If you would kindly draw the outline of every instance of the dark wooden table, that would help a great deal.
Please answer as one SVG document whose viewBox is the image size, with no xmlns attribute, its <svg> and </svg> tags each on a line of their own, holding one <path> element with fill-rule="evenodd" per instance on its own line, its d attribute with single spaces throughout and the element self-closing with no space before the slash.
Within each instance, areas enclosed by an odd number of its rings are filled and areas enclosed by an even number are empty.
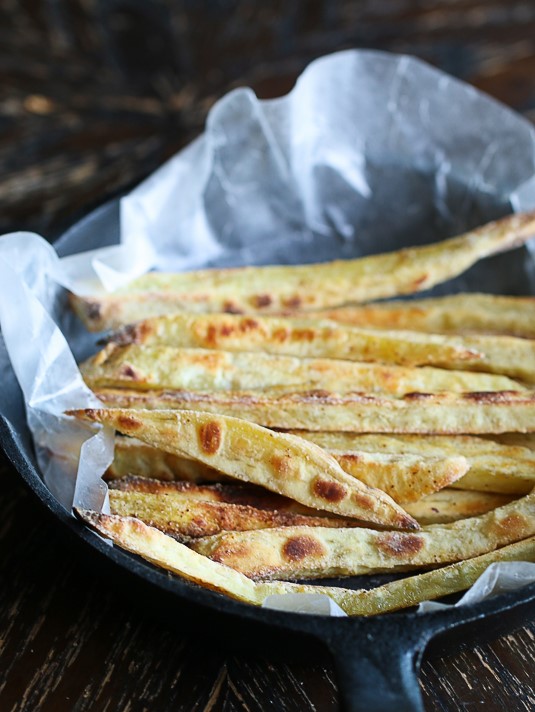
<svg viewBox="0 0 535 712">
<path fill-rule="evenodd" d="M 286 93 L 303 67 L 314 57 L 349 46 L 370 47 L 412 53 L 468 81 L 524 113 L 528 119 L 535 119 L 535 2 L 478 0 L 332 2 L 328 0 L 258 3 L 243 0 L 146 2 L 135 0 L 4 0 L 0 9 L 0 232 L 28 228 L 51 238 L 99 202 L 134 184 L 201 130 L 206 112 L 216 98 L 234 85 L 251 84 L 264 97 Z M 209 638 L 168 626 L 97 569 L 88 567 L 75 547 L 65 545 L 61 530 L 47 518 L 5 461 L 0 461 L 0 711 L 86 711 L 103 710 L 258 711 L 269 710 L 330 712 L 337 709 L 337 691 L 332 665 L 327 655 L 310 661 L 259 659 L 214 648 Z M 535 614 L 505 634 L 496 632 L 492 622 L 480 637 L 433 647 L 424 659 L 421 679 L 427 710 L 535 710 Z M 168 614 L 180 622 L 180 607 Z"/>
</svg>

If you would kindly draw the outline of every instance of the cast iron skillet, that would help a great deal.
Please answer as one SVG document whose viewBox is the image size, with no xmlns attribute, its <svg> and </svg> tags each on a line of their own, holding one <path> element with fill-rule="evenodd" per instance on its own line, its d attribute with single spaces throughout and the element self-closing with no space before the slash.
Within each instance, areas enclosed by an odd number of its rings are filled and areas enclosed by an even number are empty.
<svg viewBox="0 0 535 712">
<path fill-rule="evenodd" d="M 141 578 L 154 597 L 173 599 L 179 604 L 191 604 L 215 615 L 223 625 L 228 625 L 229 620 L 245 629 L 276 630 L 278 635 L 320 640 L 332 652 L 337 670 L 342 708 L 346 712 L 424 712 L 417 676 L 424 648 L 433 636 L 461 626 L 517 609 L 525 613 L 531 611 L 535 598 L 535 584 L 475 605 L 454 608 L 421 616 L 411 611 L 369 618 L 333 618 L 279 612 L 243 604 L 175 577 L 116 547 L 111 547 L 76 520 L 55 500 L 43 483 L 37 469 L 30 436 L 25 420 L 23 400 L 13 373 L 9 368 L 3 383 L 5 396 L 0 417 L 0 442 L 12 464 L 29 487 L 51 514 L 61 522 L 83 545 L 95 551 L 103 564 L 102 556 L 132 576 Z M 113 201 L 98 209 L 79 222 L 59 239 L 55 245 L 61 257 L 118 241 L 118 201 Z"/>
</svg>

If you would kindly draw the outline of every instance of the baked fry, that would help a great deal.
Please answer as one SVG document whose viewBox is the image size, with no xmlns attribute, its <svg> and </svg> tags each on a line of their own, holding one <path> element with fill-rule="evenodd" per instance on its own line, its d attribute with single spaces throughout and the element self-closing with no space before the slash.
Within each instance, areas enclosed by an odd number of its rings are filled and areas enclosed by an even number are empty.
<svg viewBox="0 0 535 712">
<path fill-rule="evenodd" d="M 138 519 L 102 514 L 86 510 L 75 509 L 76 514 L 89 526 L 104 537 L 111 539 L 114 543 L 156 565 L 173 572 L 190 581 L 200 584 L 206 588 L 224 593 L 238 600 L 260 606 L 264 598 L 263 592 L 253 581 L 233 570 L 213 562 L 155 528 L 148 526 Z"/>
<path fill-rule="evenodd" d="M 222 490 L 211 491 L 171 490 L 171 487 L 153 489 L 153 491 L 141 491 L 135 488 L 111 488 L 109 492 L 111 514 L 134 517 L 182 540 L 210 536 L 225 531 L 240 531 L 291 526 L 357 527 L 356 520 L 319 516 L 311 509 L 306 513 L 291 511 L 290 507 L 283 511 L 232 502 L 209 501 L 205 497 L 218 494 Z M 510 495 L 444 489 L 407 506 L 406 509 L 422 525 L 448 522 L 479 515 L 513 501 Z M 248 495 L 244 491 L 243 497 L 246 500 Z M 205 497 L 200 496 L 205 491 Z"/>
<path fill-rule="evenodd" d="M 468 348 L 458 339 L 450 336 L 405 332 L 364 330 L 333 323 L 266 317 L 250 317 L 226 314 L 176 314 L 147 320 L 126 327 L 111 335 L 108 343 L 125 346 L 165 346 L 177 348 L 198 348 L 236 352 L 250 352 L 306 358 L 326 358 L 400 365 L 407 367 L 431 365 L 452 368 L 457 364 L 479 361 L 484 356 L 476 349 Z"/>
<path fill-rule="evenodd" d="M 506 336 L 470 335 L 458 336 L 430 334 L 413 331 L 371 330 L 325 321 L 287 319 L 270 317 L 250 317 L 222 314 L 195 315 L 178 314 L 148 320 L 125 327 L 111 336 L 111 342 L 123 346 L 162 346 L 216 350 L 260 352 L 304 358 L 328 358 L 401 365 L 406 367 L 437 366 L 450 370 L 477 371 L 504 375 L 531 383 L 535 382 L 535 340 Z"/>
<path fill-rule="evenodd" d="M 209 270 L 178 274 L 148 273 L 112 294 L 89 298 L 72 296 L 71 301 L 74 309 L 91 331 L 114 328 L 152 315 L 179 311 L 208 312 L 273 312 L 297 308 L 306 310 L 337 306 L 422 291 L 462 273 L 481 258 L 522 245 L 535 234 L 535 213 L 512 215 L 480 227 L 463 235 L 426 246 L 407 248 L 394 252 L 357 259 L 312 265 L 257 267 Z"/>
<path fill-rule="evenodd" d="M 103 477 L 108 480 L 118 479 L 133 475 L 143 478 L 153 478 L 157 480 L 183 480 L 195 483 L 228 481 L 230 479 L 207 464 L 176 455 L 151 446 L 135 438 L 118 436 L 115 440 L 114 459 Z"/>
<path fill-rule="evenodd" d="M 424 601 L 437 599 L 450 594 L 465 590 L 472 586 L 485 571 L 490 564 L 507 561 L 520 561 L 535 562 L 535 537 L 530 537 L 492 552 L 472 558 L 435 570 L 391 582 L 369 590 L 351 590 L 340 588 L 319 586 L 314 588 L 314 592 L 328 595 L 349 615 L 369 616 L 414 606 Z M 302 591 L 297 583 L 290 589 L 291 584 L 286 584 L 286 592 L 298 592 L 309 593 L 312 587 L 304 585 Z"/>
<path fill-rule="evenodd" d="M 212 590 L 217 591 L 240 601 L 254 605 L 261 605 L 267 596 L 275 594 L 298 593 L 322 593 L 328 595 L 349 615 L 373 615 L 415 605 L 424 600 L 432 600 L 470 587 L 490 564 L 499 561 L 522 560 L 535 561 L 535 537 L 523 540 L 493 552 L 437 570 L 389 583 L 374 589 L 353 591 L 349 589 L 272 581 L 268 582 L 256 582 L 229 568 L 200 555 L 174 539 L 136 519 L 95 513 L 85 510 L 77 510 L 77 514 L 90 527 L 119 546 L 156 565 Z"/>
<path fill-rule="evenodd" d="M 520 379 L 530 384 L 535 384 L 535 341 L 511 336 L 497 336 L 470 335 L 462 337 L 462 343 L 469 349 L 479 350 L 484 355 L 478 362 L 474 361 L 468 370 L 481 371 L 490 373 L 503 374 L 516 379 Z M 465 364 L 459 363 L 457 367 L 461 370 L 465 368 Z"/>
<path fill-rule="evenodd" d="M 169 535 L 185 540 L 213 535 L 225 531 L 259 530 L 264 528 L 293 526 L 328 527 L 352 527 L 360 525 L 355 520 L 332 517 L 308 516 L 292 512 L 261 509 L 250 506 L 231 503 L 220 503 L 190 499 L 182 493 L 159 494 L 111 489 L 109 495 L 111 514 L 137 518 Z"/>
<path fill-rule="evenodd" d="M 101 514 L 89 510 L 75 509 L 75 513 L 91 528 L 101 535 L 112 540 L 114 544 L 143 558 L 151 563 L 211 590 L 217 591 L 240 601 L 260 606 L 268 595 L 296 592 L 305 593 L 317 593 L 316 586 L 296 585 L 277 581 L 267 582 L 256 582 L 234 570 L 204 557 L 175 539 L 135 518 Z M 333 596 L 341 596 L 345 589 L 333 589 Z"/>
<path fill-rule="evenodd" d="M 127 435 L 134 435 L 149 444 L 179 455 L 199 460 L 234 478 L 252 482 L 295 499 L 305 505 L 387 527 L 416 529 L 419 525 L 383 491 L 368 487 L 343 471 L 335 460 L 317 446 L 294 436 L 273 432 L 247 421 L 195 411 L 140 411 L 105 409 L 87 409 L 69 412 L 79 418 L 108 425 Z"/>
<path fill-rule="evenodd" d="M 343 470 L 368 485 L 383 490 L 397 502 L 404 505 L 414 502 L 453 483 L 467 473 L 469 465 L 465 457 L 455 456 L 443 458 L 432 457 L 425 459 L 417 455 L 403 454 L 367 453 L 362 451 L 342 452 L 332 450 L 330 454 L 339 463 Z"/>
<path fill-rule="evenodd" d="M 347 473 L 371 487 L 382 489 L 400 504 L 416 501 L 422 497 L 452 484 L 467 472 L 469 465 L 464 457 L 454 455 L 442 457 L 431 457 L 423 458 L 418 455 L 406 454 L 390 454 L 359 451 L 344 452 L 330 451 L 331 455 Z M 115 457 L 106 474 L 107 480 L 133 475 L 168 480 L 186 480 L 192 482 L 215 482 L 229 480 L 225 476 L 203 463 L 187 459 L 158 450 L 133 439 L 118 437 L 116 441 Z"/>
<path fill-rule="evenodd" d="M 514 431 L 523 432 L 535 432 L 535 392 L 469 392 L 460 394 L 450 393 L 412 393 L 401 397 L 360 393 L 338 394 L 319 389 L 279 395 L 259 392 L 225 392 L 157 391 L 145 392 L 126 389 L 95 389 L 96 394 L 108 407 L 159 410 L 164 409 L 200 411 L 239 417 L 269 428 L 308 430 L 312 431 L 330 429 L 337 431 L 368 433 L 460 434 L 502 433 Z"/>
<path fill-rule="evenodd" d="M 425 460 L 434 457 L 444 458 L 461 454 L 467 459 L 469 470 L 462 478 L 452 481 L 449 486 L 462 489 L 521 495 L 529 493 L 535 486 L 535 454 L 529 446 L 533 435 L 510 434 L 495 437 L 513 442 L 510 435 L 514 435 L 514 442 L 522 443 L 517 445 L 499 442 L 482 437 L 461 435 L 395 435 L 340 433 L 300 431 L 289 431 L 313 442 L 329 452 L 340 452 L 351 453 L 357 451 L 362 451 L 374 453 L 383 452 L 391 454 L 413 454 Z"/>
<path fill-rule="evenodd" d="M 531 339 L 535 339 L 535 298 L 495 295 L 479 293 L 462 293 L 442 297 L 405 301 L 393 301 L 367 305 L 344 307 L 299 313 L 286 312 L 284 316 L 305 318 L 326 319 L 361 328 L 420 331 L 431 333 L 457 334 L 502 334 Z"/>
<path fill-rule="evenodd" d="M 246 483 L 235 484 L 230 482 L 201 485 L 190 482 L 172 481 L 161 481 L 139 477 L 128 476 L 108 483 L 110 489 L 126 492 L 135 492 L 159 495 L 170 495 L 182 501 L 203 501 L 219 503 L 235 504 L 258 509 L 275 510 L 283 512 L 297 513 L 309 516 L 328 516 L 327 513 L 305 506 L 291 499 L 270 491 L 262 487 Z"/>
<path fill-rule="evenodd" d="M 429 525 L 417 533 L 381 532 L 365 529 L 341 529 L 294 527 L 256 531 L 224 533 L 196 541 L 192 544 L 197 551 L 254 578 L 283 579 L 301 579 L 337 576 L 351 576 L 362 572 L 362 566 L 367 566 L 370 574 L 388 570 L 396 572 L 420 566 L 433 566 L 481 555 L 510 543 L 535 535 L 535 492 L 482 515 L 445 524 Z"/>
<path fill-rule="evenodd" d="M 462 518 L 478 516 L 513 501 L 515 496 L 504 494 L 445 488 L 426 496 L 415 502 L 405 505 L 408 512 L 422 525 L 427 525 L 452 522 Z"/>
<path fill-rule="evenodd" d="M 240 352 L 144 345 L 119 346 L 111 342 L 100 352 L 82 364 L 81 371 L 85 381 L 91 387 L 134 388 L 138 390 L 168 389 L 209 391 L 232 390 L 240 391 L 319 387 L 339 391 L 385 392 L 397 395 L 418 391 L 423 392 L 446 391 L 450 392 L 524 390 L 523 386 L 505 376 L 439 369 L 430 367 L 410 368 L 323 358 L 301 358 L 260 353 Z"/>
</svg>

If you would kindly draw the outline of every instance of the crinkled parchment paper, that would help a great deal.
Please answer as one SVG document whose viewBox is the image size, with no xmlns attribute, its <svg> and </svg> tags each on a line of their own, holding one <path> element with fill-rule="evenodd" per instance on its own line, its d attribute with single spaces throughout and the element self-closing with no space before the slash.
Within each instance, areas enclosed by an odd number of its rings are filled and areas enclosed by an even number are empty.
<svg viewBox="0 0 535 712">
<path fill-rule="evenodd" d="M 95 348 L 94 341 L 66 312 L 64 286 L 81 295 L 114 289 L 151 268 L 177 270 L 211 266 L 322 261 L 338 257 L 351 257 L 439 240 L 510 212 L 535 208 L 535 133 L 533 127 L 514 113 L 467 86 L 412 58 L 368 51 L 347 51 L 317 60 L 306 69 L 289 95 L 277 100 L 259 101 L 250 89 L 237 89 L 220 100 L 209 113 L 204 134 L 163 166 L 121 201 L 121 244 L 61 259 L 46 242 L 34 234 L 18 233 L 0 238 L 0 321 L 4 343 L 0 343 L 0 370 L 4 378 L 12 378 L 8 355 L 23 392 L 29 423 L 45 483 L 68 510 L 72 504 L 95 509 L 105 508 L 107 491 L 100 478 L 113 456 L 113 434 L 105 429 L 96 431 L 62 416 L 65 409 L 99 404 L 81 379 L 75 359 Z M 535 262 L 529 246 L 486 261 L 434 291 L 438 294 L 462 289 L 517 294 L 535 293 Z M 493 567 L 485 577 L 513 587 L 535 580 L 534 565 L 510 563 Z M 298 608 L 334 615 L 337 609 L 319 595 L 310 609 L 301 598 Z M 489 595 L 494 587 L 482 582 L 462 599 Z M 9 403 L 2 403 L 0 409 L 9 419 Z"/>
</svg>

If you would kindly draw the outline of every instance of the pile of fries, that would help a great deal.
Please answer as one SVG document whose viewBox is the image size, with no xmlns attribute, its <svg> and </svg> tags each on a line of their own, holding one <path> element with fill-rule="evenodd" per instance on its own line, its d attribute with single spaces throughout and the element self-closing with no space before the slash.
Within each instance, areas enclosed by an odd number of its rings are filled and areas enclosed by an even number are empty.
<svg viewBox="0 0 535 712">
<path fill-rule="evenodd" d="M 535 298 L 464 293 L 440 298 L 362 304 L 371 300 L 418 292 L 460 274 L 483 257 L 520 245 L 535 234 L 535 213 L 511 216 L 442 243 L 354 260 L 307 266 L 247 268 L 173 274 L 149 273 L 113 294 L 91 299 L 72 296 L 72 306 L 91 330 L 113 329 L 103 349 L 81 366 L 83 377 L 107 408 L 71 412 L 75 417 L 113 427 L 117 431 L 114 461 L 107 473 L 112 514 L 78 511 L 85 522 L 120 546 L 190 580 L 256 606 L 273 593 L 318 592 L 329 594 L 349 615 L 370 615 L 405 607 L 465 589 L 494 561 L 535 560 L 535 427 Z M 379 573 L 404 573 L 404 577 L 367 591 L 290 582 Z M 428 572 L 406 576 L 418 567 Z"/>
</svg>

